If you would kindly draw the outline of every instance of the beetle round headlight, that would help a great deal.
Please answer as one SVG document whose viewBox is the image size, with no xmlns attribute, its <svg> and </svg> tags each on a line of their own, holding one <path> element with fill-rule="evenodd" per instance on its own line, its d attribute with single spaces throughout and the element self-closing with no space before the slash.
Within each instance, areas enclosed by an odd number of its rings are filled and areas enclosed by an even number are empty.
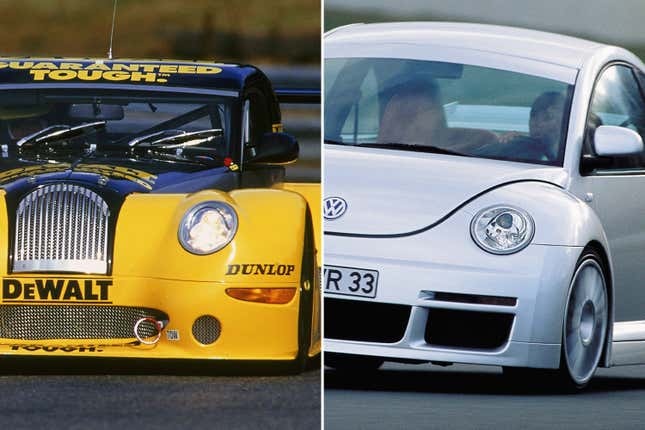
<svg viewBox="0 0 645 430">
<path fill-rule="evenodd" d="M 507 206 L 495 206 L 480 210 L 471 222 L 471 235 L 474 241 L 479 247 L 488 252 L 495 254 L 511 254 L 519 251 L 528 245 L 531 241 L 535 231 L 533 219 L 526 211 L 520 209 Z"/>
<path fill-rule="evenodd" d="M 195 254 L 204 255 L 213 253 L 225 247 L 233 238 L 237 230 L 238 221 L 237 216 L 233 208 L 229 205 L 223 202 L 213 201 L 207 201 L 199 204 L 190 209 L 184 216 L 181 222 L 178 234 L 180 243 L 187 251 Z"/>
</svg>

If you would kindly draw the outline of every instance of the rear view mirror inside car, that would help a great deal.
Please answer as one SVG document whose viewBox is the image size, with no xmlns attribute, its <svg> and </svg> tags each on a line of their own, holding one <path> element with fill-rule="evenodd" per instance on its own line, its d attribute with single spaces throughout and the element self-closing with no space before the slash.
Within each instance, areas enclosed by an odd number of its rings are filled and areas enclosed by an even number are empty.
<svg viewBox="0 0 645 430">
<path fill-rule="evenodd" d="M 123 107 L 119 105 L 96 103 L 90 104 L 74 104 L 69 107 L 69 117 L 80 120 L 121 120 L 124 116 L 124 111 Z"/>
</svg>

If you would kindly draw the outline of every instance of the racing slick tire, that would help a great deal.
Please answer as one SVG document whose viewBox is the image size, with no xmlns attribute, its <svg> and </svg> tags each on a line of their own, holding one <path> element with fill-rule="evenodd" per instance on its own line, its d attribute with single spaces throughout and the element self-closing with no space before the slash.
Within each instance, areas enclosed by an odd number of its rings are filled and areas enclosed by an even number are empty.
<svg viewBox="0 0 645 430">
<path fill-rule="evenodd" d="M 569 288 L 563 316 L 560 368 L 552 371 L 539 369 L 511 368 L 504 368 L 504 375 L 514 378 L 520 377 L 530 383 L 549 383 L 570 392 L 580 391 L 587 386 L 598 366 L 603 353 L 609 326 L 609 306 L 605 271 L 599 254 L 591 248 L 586 248 L 578 260 Z"/>
<path fill-rule="evenodd" d="M 301 294 L 299 310 L 298 333 L 298 353 L 294 361 L 294 372 L 301 372 L 307 369 L 310 363 L 316 363 L 316 357 L 309 357 L 309 350 L 311 345 L 312 329 L 314 315 L 313 312 L 313 295 L 316 290 L 315 285 L 316 258 L 313 225 L 311 213 L 307 206 L 305 232 L 303 246 L 303 251 L 300 288 L 301 288 Z"/>
</svg>

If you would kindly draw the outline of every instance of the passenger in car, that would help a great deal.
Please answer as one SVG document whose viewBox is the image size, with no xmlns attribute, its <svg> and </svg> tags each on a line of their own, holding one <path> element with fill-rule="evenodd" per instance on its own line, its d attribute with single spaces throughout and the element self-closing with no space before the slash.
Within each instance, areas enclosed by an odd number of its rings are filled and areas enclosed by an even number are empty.
<svg viewBox="0 0 645 430">
<path fill-rule="evenodd" d="M 510 132 L 499 135 L 497 144 L 491 145 L 482 149 L 479 154 L 489 154 L 506 153 L 508 149 L 507 144 L 512 145 L 514 158 L 547 161 L 557 160 L 559 156 L 563 118 L 565 107 L 565 98 L 560 92 L 549 91 L 543 93 L 535 99 L 530 110 L 529 123 L 529 135 L 519 132 Z M 503 144 L 505 148 L 500 148 L 499 144 Z"/>
<path fill-rule="evenodd" d="M 540 151 L 544 160 L 557 160 L 561 138 L 561 126 L 563 122 L 563 116 L 565 108 L 565 98 L 563 94 L 559 92 L 552 91 L 545 92 L 535 99 L 531 108 L 529 123 L 529 135 L 538 146 L 536 150 Z"/>
</svg>

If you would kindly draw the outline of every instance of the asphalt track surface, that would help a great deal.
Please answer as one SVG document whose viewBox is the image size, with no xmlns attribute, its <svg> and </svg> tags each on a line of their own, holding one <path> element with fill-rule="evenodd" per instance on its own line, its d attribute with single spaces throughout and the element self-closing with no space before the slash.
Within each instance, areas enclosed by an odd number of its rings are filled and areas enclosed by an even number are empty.
<svg viewBox="0 0 645 430">
<path fill-rule="evenodd" d="M 645 429 L 645 366 L 635 366 L 600 369 L 585 393 L 564 394 L 544 388 L 537 389 L 524 386 L 521 381 L 509 382 L 503 378 L 499 367 L 455 365 L 445 368 L 429 365 L 411 365 L 387 364 L 369 377 L 351 379 L 329 369 L 325 369 L 325 430 L 350 429 L 520 429 Z"/>
<path fill-rule="evenodd" d="M 320 369 L 314 368 L 298 375 L 284 375 L 283 368 L 275 372 L 269 366 L 259 365 L 215 369 L 193 364 L 173 365 L 123 361 L 102 363 L 64 360 L 52 362 L 7 363 L 3 358 L 0 363 L 0 429 L 207 429 L 320 429 Z"/>
</svg>

